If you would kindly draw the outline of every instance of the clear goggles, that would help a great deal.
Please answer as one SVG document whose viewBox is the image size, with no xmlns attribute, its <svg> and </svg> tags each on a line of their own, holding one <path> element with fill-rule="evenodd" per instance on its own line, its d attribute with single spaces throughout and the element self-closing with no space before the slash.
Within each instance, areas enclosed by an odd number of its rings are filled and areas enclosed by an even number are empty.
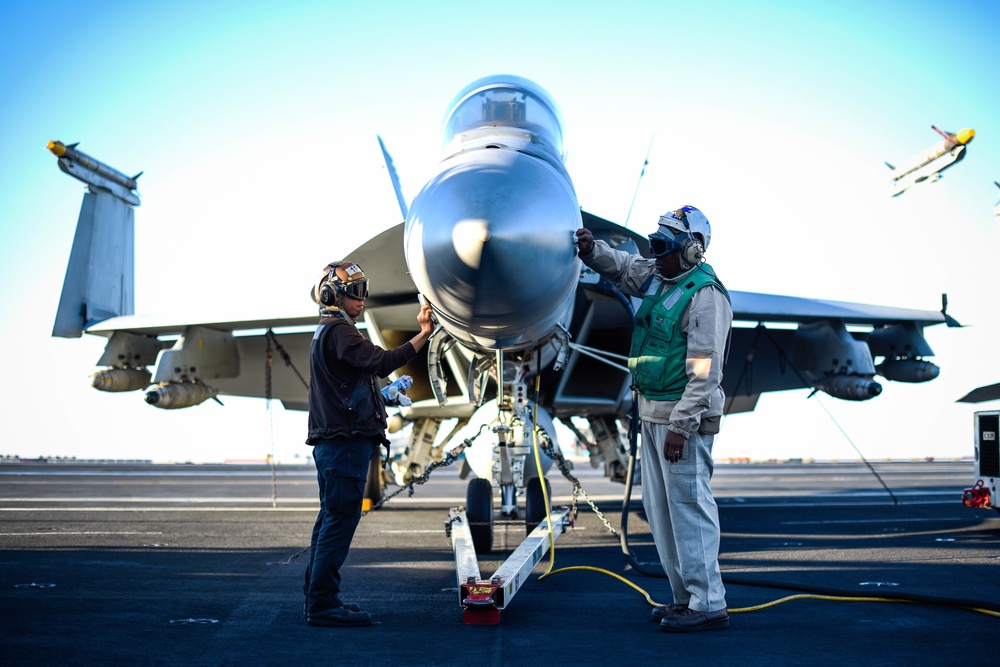
<svg viewBox="0 0 1000 667">
<path fill-rule="evenodd" d="M 363 300 L 367 298 L 369 294 L 369 289 L 368 278 L 347 283 L 342 284 L 344 294 L 349 297 L 359 300 Z"/>
</svg>

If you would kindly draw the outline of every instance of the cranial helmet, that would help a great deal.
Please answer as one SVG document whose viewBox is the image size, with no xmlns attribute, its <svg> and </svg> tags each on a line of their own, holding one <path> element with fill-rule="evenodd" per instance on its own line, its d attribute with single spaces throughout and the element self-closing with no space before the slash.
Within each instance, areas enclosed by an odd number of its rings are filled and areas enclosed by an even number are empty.
<svg viewBox="0 0 1000 667">
<path fill-rule="evenodd" d="M 711 240 L 711 229 L 708 220 L 700 210 L 691 206 L 685 206 L 674 211 L 669 211 L 659 218 L 657 231 L 649 236 L 650 249 L 655 256 L 659 257 L 677 250 L 681 251 L 681 263 L 683 268 L 689 268 L 700 261 Z"/>
<path fill-rule="evenodd" d="M 675 211 L 670 211 L 659 218 L 659 225 L 669 227 L 677 233 L 682 232 L 687 232 L 697 237 L 704 250 L 708 248 L 711 238 L 711 229 L 710 224 L 705 215 L 697 208 L 690 206 L 685 206 Z"/>
<path fill-rule="evenodd" d="M 359 300 L 367 298 L 369 291 L 368 280 L 360 266 L 349 261 L 328 264 L 313 291 L 313 298 L 321 307 L 335 310 L 342 307 L 344 297 L 349 296 Z"/>
</svg>

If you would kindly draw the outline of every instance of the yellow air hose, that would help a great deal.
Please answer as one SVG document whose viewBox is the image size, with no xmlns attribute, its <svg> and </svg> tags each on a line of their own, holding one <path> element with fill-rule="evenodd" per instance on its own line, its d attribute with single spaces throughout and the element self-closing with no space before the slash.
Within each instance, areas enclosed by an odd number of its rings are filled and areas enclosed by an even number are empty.
<svg viewBox="0 0 1000 667">
<path fill-rule="evenodd" d="M 539 581 L 555 574 L 573 571 L 591 571 L 611 576 L 639 592 L 651 606 L 666 606 L 653 600 L 647 591 L 622 576 L 602 568 L 591 566 L 571 566 L 553 570 L 555 559 L 555 542 L 552 530 L 550 500 L 540 459 L 537 419 L 537 398 L 540 387 L 540 376 L 536 375 L 535 400 L 533 407 L 533 449 L 536 468 L 541 484 L 545 508 L 549 539 L 549 563 L 545 572 L 539 576 Z M 805 599 L 856 602 L 903 602 L 914 603 L 918 601 L 875 597 L 857 597 L 813 594 L 796 594 L 761 604 L 747 607 L 729 609 L 728 613 L 743 613 L 761 610 L 789 601 Z M 964 607 L 972 611 L 995 617 L 1000 617 L 1000 612 L 974 607 Z"/>
</svg>

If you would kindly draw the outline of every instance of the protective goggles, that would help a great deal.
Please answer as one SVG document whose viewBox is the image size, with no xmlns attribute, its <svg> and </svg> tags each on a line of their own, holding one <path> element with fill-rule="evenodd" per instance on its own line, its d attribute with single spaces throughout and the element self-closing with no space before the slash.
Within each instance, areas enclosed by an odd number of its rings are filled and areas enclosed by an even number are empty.
<svg viewBox="0 0 1000 667">
<path fill-rule="evenodd" d="M 363 300 L 367 298 L 369 294 L 369 289 L 368 280 L 366 278 L 349 283 L 345 283 L 342 285 L 343 293 L 347 296 L 359 300 Z"/>
<path fill-rule="evenodd" d="M 648 236 L 651 253 L 656 257 L 661 257 L 681 249 L 682 245 L 676 241 L 676 237 L 669 237 L 660 230 Z"/>
</svg>

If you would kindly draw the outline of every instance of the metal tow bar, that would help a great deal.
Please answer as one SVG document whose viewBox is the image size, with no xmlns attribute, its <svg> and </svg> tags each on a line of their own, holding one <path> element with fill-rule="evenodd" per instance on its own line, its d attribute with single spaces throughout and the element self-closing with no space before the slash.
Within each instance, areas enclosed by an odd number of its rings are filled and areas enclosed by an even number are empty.
<svg viewBox="0 0 1000 667">
<path fill-rule="evenodd" d="M 536 566 L 548 551 L 550 542 L 547 520 L 543 520 L 526 538 L 489 579 L 482 579 L 465 509 L 465 507 L 450 508 L 450 517 L 446 527 L 451 537 L 455 560 L 460 603 L 463 609 L 464 624 L 483 625 L 498 625 L 500 621 L 500 612 L 505 608 Z M 553 541 L 564 532 L 569 522 L 570 507 L 559 507 L 551 512 Z"/>
</svg>

